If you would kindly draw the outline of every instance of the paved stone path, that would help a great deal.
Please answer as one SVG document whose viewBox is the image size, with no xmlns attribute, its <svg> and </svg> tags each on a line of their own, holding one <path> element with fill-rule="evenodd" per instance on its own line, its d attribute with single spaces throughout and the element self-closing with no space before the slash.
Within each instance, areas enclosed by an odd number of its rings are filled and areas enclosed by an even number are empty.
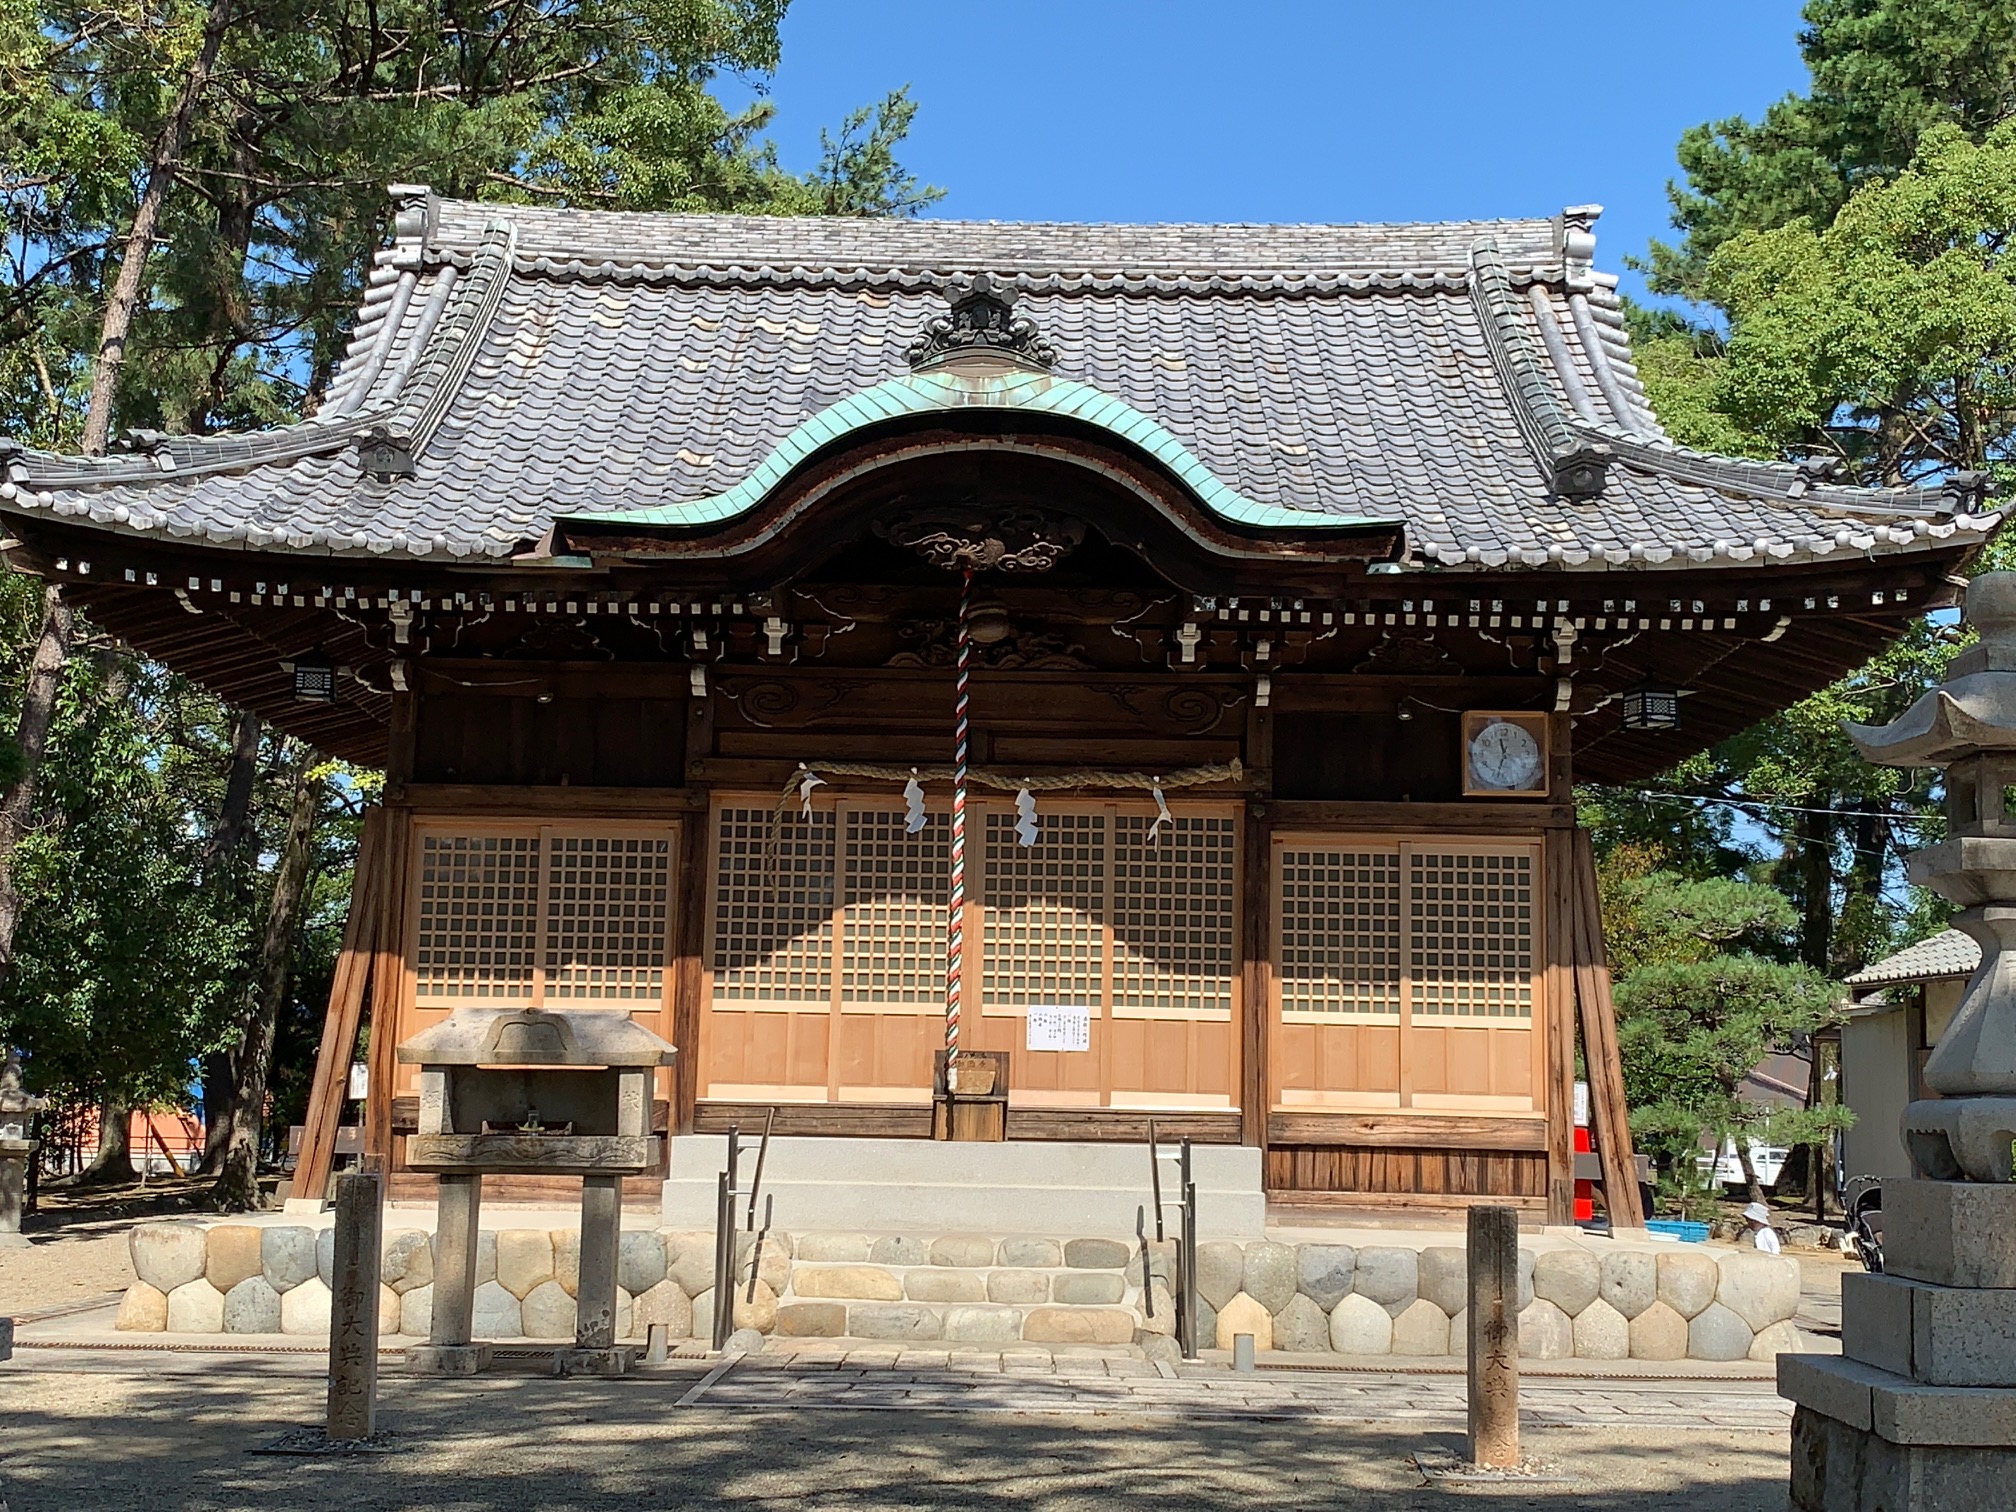
<svg viewBox="0 0 2016 1512">
<path fill-rule="evenodd" d="M 950 1357 L 932 1351 L 923 1358 L 872 1364 L 844 1357 L 835 1360 L 749 1356 L 706 1388 L 697 1399 L 712 1407 L 1024 1413 L 1124 1414 L 1187 1417 L 1235 1417 L 1462 1427 L 1466 1417 L 1465 1384 L 1462 1375 L 1359 1371 L 1264 1370 L 1245 1375 L 1211 1364 L 1183 1364 L 1166 1376 L 1141 1359 L 1071 1359 L 1018 1362 L 1013 1355 Z M 1585 1377 L 1527 1381 L 1522 1389 L 1522 1417 L 1534 1426 L 1712 1429 L 1783 1434 L 1792 1412 L 1768 1381 Z"/>
</svg>

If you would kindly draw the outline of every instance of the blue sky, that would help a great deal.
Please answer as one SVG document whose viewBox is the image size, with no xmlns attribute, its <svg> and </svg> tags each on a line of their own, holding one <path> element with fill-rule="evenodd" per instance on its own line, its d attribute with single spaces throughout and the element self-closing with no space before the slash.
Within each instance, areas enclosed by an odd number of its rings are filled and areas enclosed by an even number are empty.
<svg viewBox="0 0 2016 1512">
<path fill-rule="evenodd" d="M 1562 10 L 1469 0 L 1422 4 L 1264 0 L 1040 0 L 984 6 L 956 0 L 796 0 L 785 25 L 775 138 L 789 167 L 816 164 L 819 127 L 906 81 L 922 105 L 905 160 L 920 176 L 951 191 L 934 214 L 971 218 L 1092 220 L 1375 220 L 1547 215 L 1570 203 L 1603 203 L 1598 260 L 1612 270 L 1666 229 L 1665 183 L 1675 173 L 1674 146 L 1687 125 L 1731 114 L 1752 115 L 1807 80 L 1796 49 L 1799 0 L 1635 0 Z"/>
</svg>

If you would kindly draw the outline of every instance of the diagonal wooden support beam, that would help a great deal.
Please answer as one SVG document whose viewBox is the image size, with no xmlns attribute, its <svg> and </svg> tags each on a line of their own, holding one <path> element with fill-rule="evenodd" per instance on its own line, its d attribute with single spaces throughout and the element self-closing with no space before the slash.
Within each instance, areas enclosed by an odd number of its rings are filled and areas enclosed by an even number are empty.
<svg viewBox="0 0 2016 1512">
<path fill-rule="evenodd" d="M 385 859 L 383 810 L 374 806 L 365 811 L 353 877 L 352 894 L 321 1038 L 292 1189 L 295 1196 L 320 1201 L 327 1192 L 335 1142 L 380 929 Z"/>
<path fill-rule="evenodd" d="M 1579 828 L 1573 832 L 1573 916 L 1571 949 L 1593 1123 L 1603 1172 L 1604 1196 L 1613 1230 L 1643 1228 L 1645 1216 L 1640 1203 L 1604 941 L 1592 844 L 1587 830 Z"/>
</svg>

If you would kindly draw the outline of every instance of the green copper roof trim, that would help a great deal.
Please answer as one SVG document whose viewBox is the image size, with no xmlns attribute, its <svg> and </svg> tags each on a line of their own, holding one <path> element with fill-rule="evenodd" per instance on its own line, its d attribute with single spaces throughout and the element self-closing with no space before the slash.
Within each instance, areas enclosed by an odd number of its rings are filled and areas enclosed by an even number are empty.
<svg viewBox="0 0 2016 1512">
<path fill-rule="evenodd" d="M 575 513 L 562 519 L 592 523 L 692 527 L 727 523 L 759 505 L 790 473 L 818 451 L 868 427 L 891 420 L 968 409 L 1008 410 L 1055 416 L 1095 426 L 1136 446 L 1176 476 L 1206 508 L 1230 523 L 1255 529 L 1336 530 L 1402 524 L 1401 519 L 1339 515 L 1256 502 L 1225 484 L 1160 423 L 1126 403 L 1085 384 L 1040 373 L 970 373 L 939 369 L 896 377 L 841 400 L 800 424 L 740 484 L 707 498 L 626 511 Z"/>
</svg>

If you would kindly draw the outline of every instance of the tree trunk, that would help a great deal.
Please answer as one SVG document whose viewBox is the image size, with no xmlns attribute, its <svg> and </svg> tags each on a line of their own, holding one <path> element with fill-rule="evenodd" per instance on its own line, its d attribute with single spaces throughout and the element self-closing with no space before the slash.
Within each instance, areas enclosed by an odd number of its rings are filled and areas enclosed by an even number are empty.
<svg viewBox="0 0 2016 1512">
<path fill-rule="evenodd" d="M 244 853 L 251 832 L 250 815 L 263 731 L 261 718 L 249 710 L 239 710 L 233 725 L 231 762 L 218 820 L 205 847 L 204 870 L 208 886 L 245 895 Z M 237 1074 L 232 1054 L 222 1050 L 209 1053 L 203 1060 L 203 1090 L 205 1138 L 201 1172 L 212 1177 L 220 1173 L 233 1130 L 236 1107 L 232 1093 Z"/>
<path fill-rule="evenodd" d="M 1835 821 L 1831 815 L 1801 811 L 1793 831 L 1797 854 L 1792 858 L 1801 908 L 1800 959 L 1822 973 L 1829 971 L 1835 920 L 1833 892 Z M 1823 800 L 1819 794 L 1807 800 L 1816 805 Z"/>
<path fill-rule="evenodd" d="M 233 1088 L 237 1075 L 233 1057 L 228 1051 L 218 1050 L 206 1054 L 202 1061 L 202 1102 L 204 1121 L 204 1146 L 199 1169 L 200 1174 L 213 1177 L 220 1174 L 235 1125 L 236 1106 L 233 1097 Z"/>
<path fill-rule="evenodd" d="M 43 617 L 38 644 L 27 675 L 16 735 L 20 766 L 16 779 L 0 799 L 0 975 L 10 967 L 22 903 L 12 870 L 14 853 L 32 823 L 39 768 L 43 758 L 70 651 L 73 629 L 73 614 L 56 585 L 48 585 L 43 593 Z"/>
<path fill-rule="evenodd" d="M 233 1125 L 212 1199 L 223 1211 L 247 1211 L 261 1206 L 262 1198 L 257 1179 L 264 1106 L 279 1013 L 290 984 L 292 947 L 305 897 L 311 857 L 310 843 L 322 793 L 322 780 L 310 776 L 316 753 L 304 751 L 296 774 L 289 822 L 276 870 L 257 974 L 248 990 L 239 1043 L 233 1056 L 236 1073 L 232 1089 Z"/>
<path fill-rule="evenodd" d="M 1752 1161 L 1747 1134 L 1738 1133 L 1733 1140 L 1740 1168 L 1744 1179 L 1746 1191 L 1746 1201 L 1752 1203 L 1764 1203 L 1765 1195 Z"/>
<path fill-rule="evenodd" d="M 119 272 L 107 300 L 82 435 L 83 451 L 96 456 L 106 450 L 118 381 L 125 357 L 127 342 L 144 285 L 146 269 L 164 203 L 190 135 L 197 106 L 209 83 L 231 14 L 232 0 L 212 0 L 200 46 L 150 153 L 147 173 L 122 252 Z"/>
<path fill-rule="evenodd" d="M 259 715 L 249 710 L 239 710 L 233 723 L 231 763 L 218 819 L 206 846 L 204 860 L 206 877 L 213 882 L 236 878 L 235 865 L 241 860 L 250 832 L 251 797 L 255 785 L 263 728 Z"/>
<path fill-rule="evenodd" d="M 130 1138 L 131 1103 L 122 1097 L 109 1097 L 100 1109 L 99 1141 L 96 1154 L 76 1178 L 79 1185 L 110 1185 L 131 1182 L 138 1178 L 131 1159 Z"/>
</svg>

